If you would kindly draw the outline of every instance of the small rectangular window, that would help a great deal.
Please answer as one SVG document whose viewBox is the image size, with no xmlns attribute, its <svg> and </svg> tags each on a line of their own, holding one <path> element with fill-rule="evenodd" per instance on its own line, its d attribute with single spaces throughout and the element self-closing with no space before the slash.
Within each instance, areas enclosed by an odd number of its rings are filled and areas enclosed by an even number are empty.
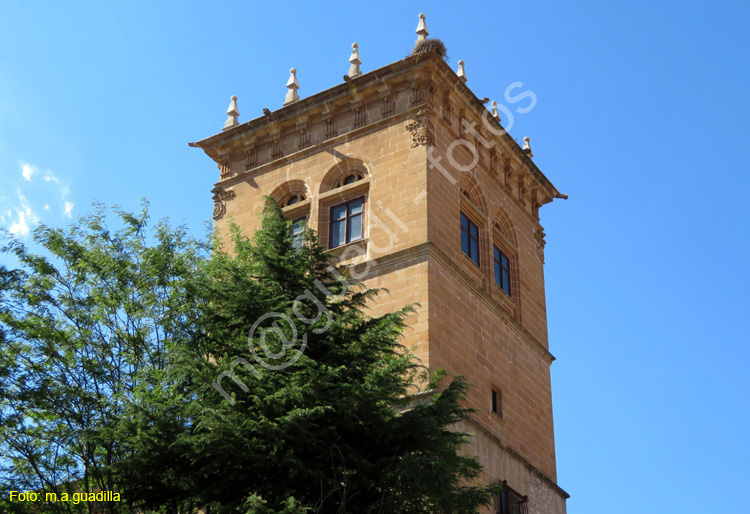
<svg viewBox="0 0 750 514">
<path fill-rule="evenodd" d="M 362 238 L 363 228 L 362 221 L 364 198 L 361 197 L 331 208 L 330 233 L 330 248 L 334 248 Z"/>
<path fill-rule="evenodd" d="M 460 215 L 461 217 L 461 242 L 462 250 L 474 263 L 478 265 L 480 264 L 479 255 L 479 228 L 475 223 L 462 212 Z"/>
<path fill-rule="evenodd" d="M 509 296 L 511 296 L 511 282 L 510 261 L 509 257 L 502 252 L 496 245 L 493 250 L 494 269 L 495 283 Z"/>
<path fill-rule="evenodd" d="M 502 418 L 502 396 L 501 391 L 494 389 L 493 388 L 491 400 L 492 412 L 496 414 Z"/>
</svg>

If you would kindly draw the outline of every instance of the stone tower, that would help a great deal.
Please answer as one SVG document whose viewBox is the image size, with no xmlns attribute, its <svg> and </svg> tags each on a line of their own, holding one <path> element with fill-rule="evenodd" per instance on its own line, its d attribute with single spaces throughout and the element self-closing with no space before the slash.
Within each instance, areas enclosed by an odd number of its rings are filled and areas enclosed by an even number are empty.
<svg viewBox="0 0 750 514">
<path fill-rule="evenodd" d="M 391 292 L 373 305 L 374 312 L 393 311 L 413 302 L 421 305 L 411 319 L 403 341 L 425 365 L 465 376 L 472 385 L 467 404 L 480 410 L 460 429 L 474 434 L 465 451 L 478 456 L 484 468 L 482 481 L 506 481 L 505 494 L 497 500 L 495 512 L 564 514 L 567 493 L 557 485 L 549 366 L 554 359 L 548 348 L 544 279 L 544 231 L 538 220 L 540 206 L 563 197 L 533 162 L 528 137 L 523 148 L 503 129 L 496 108 L 491 110 L 469 89 L 462 60 L 456 73 L 441 56 L 441 46 L 428 38 L 423 14 L 413 55 L 378 69 L 363 74 L 358 46 L 353 44 L 349 70 L 341 84 L 300 100 L 296 69 L 291 69 L 284 106 L 240 125 L 237 99 L 233 96 L 222 132 L 190 145 L 201 148 L 217 163 L 221 174 L 213 190 L 215 229 L 225 235 L 231 218 L 249 233 L 258 225 L 264 194 L 276 198 L 290 220 L 304 220 L 342 263 L 355 265 L 354 272 L 370 287 L 385 287 Z"/>
</svg>

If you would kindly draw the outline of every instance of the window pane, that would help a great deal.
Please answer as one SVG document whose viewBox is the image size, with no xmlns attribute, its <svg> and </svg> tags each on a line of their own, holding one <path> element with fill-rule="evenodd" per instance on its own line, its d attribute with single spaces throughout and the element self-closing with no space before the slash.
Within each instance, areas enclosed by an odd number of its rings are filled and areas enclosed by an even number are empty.
<svg viewBox="0 0 750 514">
<path fill-rule="evenodd" d="M 478 241 L 477 241 L 473 239 L 470 242 L 470 252 L 471 252 L 470 256 L 475 263 L 479 265 L 479 262 Z"/>
<path fill-rule="evenodd" d="M 471 222 L 469 222 L 470 229 L 470 233 L 472 237 L 473 238 L 478 239 L 478 226 Z"/>
<path fill-rule="evenodd" d="M 465 254 L 469 255 L 469 239 L 468 232 L 462 229 L 461 234 L 461 246 L 462 250 Z"/>
<path fill-rule="evenodd" d="M 467 217 L 462 213 L 461 214 L 461 227 L 467 230 L 468 232 L 468 226 L 469 222 Z"/>
<path fill-rule="evenodd" d="M 501 270 L 499 265 L 496 261 L 495 263 L 494 270 L 494 275 L 495 283 L 500 287 L 502 287 L 501 278 Z"/>
<path fill-rule="evenodd" d="M 358 214 L 353 216 L 349 220 L 350 224 L 349 229 L 349 238 L 347 242 L 356 240 L 361 239 L 362 235 L 362 214 Z"/>
<path fill-rule="evenodd" d="M 360 198 L 349 203 L 349 209 L 350 214 L 357 214 L 362 212 L 363 201 L 364 200 Z"/>
<path fill-rule="evenodd" d="M 507 256 L 503 255 L 502 256 L 502 265 L 504 269 L 509 270 L 509 260 Z"/>
<path fill-rule="evenodd" d="M 340 221 L 336 221 L 332 224 L 331 229 L 331 247 L 336 247 L 344 244 L 345 240 L 345 233 L 346 223 L 345 219 Z"/>
<path fill-rule="evenodd" d="M 340 220 L 345 218 L 346 216 L 346 210 L 347 212 L 346 204 L 342 205 L 336 206 L 332 208 L 332 220 Z"/>
<path fill-rule="evenodd" d="M 499 261 L 500 259 L 500 252 L 497 247 L 493 247 L 494 259 L 495 261 Z"/>
<path fill-rule="evenodd" d="M 509 295 L 510 295 L 510 276 L 507 270 L 503 270 L 502 273 L 502 287 L 505 292 Z"/>
</svg>

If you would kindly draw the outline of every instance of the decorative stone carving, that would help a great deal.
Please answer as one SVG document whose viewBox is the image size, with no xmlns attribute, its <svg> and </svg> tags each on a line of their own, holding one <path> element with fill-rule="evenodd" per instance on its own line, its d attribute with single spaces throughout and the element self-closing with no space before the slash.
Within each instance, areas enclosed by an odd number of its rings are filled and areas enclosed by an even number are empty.
<svg viewBox="0 0 750 514">
<path fill-rule="evenodd" d="M 229 159 L 225 158 L 217 164 L 220 171 L 220 180 L 223 180 L 229 178 L 233 175 L 231 168 L 229 164 Z"/>
<path fill-rule="evenodd" d="M 231 102 L 229 107 L 226 113 L 228 117 L 222 130 L 227 130 L 239 125 L 238 118 L 240 114 L 238 109 L 237 102 L 237 96 L 233 95 L 231 98 Z"/>
<path fill-rule="evenodd" d="M 296 76 L 297 70 L 294 68 L 290 68 L 290 76 L 286 86 L 288 89 L 283 105 L 285 106 L 297 101 L 301 98 L 297 92 L 300 87 Z"/>
<path fill-rule="evenodd" d="M 547 235 L 541 227 L 535 230 L 534 237 L 537 243 L 537 254 L 543 265 L 545 262 L 544 253 L 544 249 L 546 245 L 545 236 Z"/>
<path fill-rule="evenodd" d="M 225 202 L 236 197 L 236 193 L 232 190 L 226 190 L 218 186 L 211 190 L 213 194 L 212 198 L 214 202 L 213 219 L 217 220 L 224 216 L 226 212 L 226 207 Z"/>
<path fill-rule="evenodd" d="M 513 173 L 511 165 L 510 157 L 506 157 L 503 164 L 505 180 L 505 187 L 508 192 L 512 192 L 513 186 L 514 173 Z"/>
<path fill-rule="evenodd" d="M 358 50 L 358 45 L 356 42 L 352 44 L 352 52 L 349 60 L 350 64 L 350 68 L 348 74 L 351 79 L 359 77 L 362 73 L 360 67 L 362 63 Z"/>
<path fill-rule="evenodd" d="M 522 151 L 528 155 L 529 157 L 533 157 L 534 155 L 532 150 L 530 146 L 530 137 L 526 136 L 528 137 L 524 137 L 524 145 L 522 149 Z"/>
<path fill-rule="evenodd" d="M 443 118 L 449 125 L 451 122 L 451 117 L 452 107 L 449 92 L 445 91 L 443 95 Z"/>
<path fill-rule="evenodd" d="M 337 137 L 337 132 L 336 128 L 335 117 L 333 113 L 327 111 L 324 115 L 326 126 L 326 131 L 325 136 L 328 140 L 328 138 Z"/>
<path fill-rule="evenodd" d="M 257 154 L 254 146 L 246 150 L 246 170 L 251 170 L 257 163 Z"/>
<path fill-rule="evenodd" d="M 382 87 L 378 89 L 381 102 L 381 116 L 384 118 L 389 116 L 394 113 L 395 109 L 395 101 L 394 97 L 393 92 L 390 87 Z"/>
<path fill-rule="evenodd" d="M 496 101 L 492 101 L 492 109 L 491 113 L 492 117 L 496 119 L 499 123 L 502 120 L 498 111 L 498 102 Z"/>
<path fill-rule="evenodd" d="M 418 26 L 415 32 L 418 36 L 414 46 L 422 41 L 426 40 L 429 33 L 426 27 L 426 22 L 425 24 L 426 15 L 423 13 L 419 13 L 419 20 Z"/>
<path fill-rule="evenodd" d="M 467 79 L 465 71 L 465 63 L 463 60 L 459 60 L 458 63 L 459 67 L 457 71 L 457 76 L 464 82 L 468 81 L 467 80 Z"/>
<path fill-rule="evenodd" d="M 410 148 L 414 148 L 420 145 L 431 145 L 432 143 L 425 118 L 429 113 L 429 109 L 421 109 L 417 112 L 418 120 L 408 120 L 405 124 L 405 129 L 410 132 L 411 140 Z"/>
<path fill-rule="evenodd" d="M 283 156 L 282 136 L 279 132 L 271 133 L 271 141 L 270 156 L 271 160 L 279 158 Z"/>
</svg>

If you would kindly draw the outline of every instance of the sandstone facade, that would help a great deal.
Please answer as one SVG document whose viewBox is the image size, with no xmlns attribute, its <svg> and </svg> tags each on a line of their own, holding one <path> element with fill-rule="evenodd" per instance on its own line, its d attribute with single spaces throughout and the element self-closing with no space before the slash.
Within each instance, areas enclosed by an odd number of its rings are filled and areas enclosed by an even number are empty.
<svg viewBox="0 0 750 514">
<path fill-rule="evenodd" d="M 549 367 L 554 359 L 548 348 L 544 283 L 544 232 L 539 222 L 539 208 L 561 195 L 474 94 L 437 53 L 417 54 L 382 68 L 348 79 L 339 85 L 193 144 L 203 149 L 218 165 L 221 176 L 213 191 L 217 233 L 226 235 L 229 219 L 251 232 L 257 225 L 264 194 L 278 199 L 289 219 L 305 218 L 324 243 L 330 241 L 332 207 L 357 198 L 364 199 L 362 238 L 332 249 L 342 263 L 351 263 L 368 286 L 389 289 L 372 307 L 374 312 L 390 311 L 418 302 L 403 341 L 430 368 L 444 367 L 451 374 L 463 374 L 472 385 L 468 403 L 479 410 L 462 429 L 475 434 L 466 451 L 478 455 L 484 467 L 483 481 L 503 481 L 528 499 L 527 512 L 564 513 L 567 494 L 557 486 Z M 462 213 L 478 228 L 478 264 L 462 251 L 460 218 Z M 496 284 L 494 272 L 495 247 L 510 260 L 510 296 Z M 492 412 L 493 395 L 498 413 Z"/>
</svg>

